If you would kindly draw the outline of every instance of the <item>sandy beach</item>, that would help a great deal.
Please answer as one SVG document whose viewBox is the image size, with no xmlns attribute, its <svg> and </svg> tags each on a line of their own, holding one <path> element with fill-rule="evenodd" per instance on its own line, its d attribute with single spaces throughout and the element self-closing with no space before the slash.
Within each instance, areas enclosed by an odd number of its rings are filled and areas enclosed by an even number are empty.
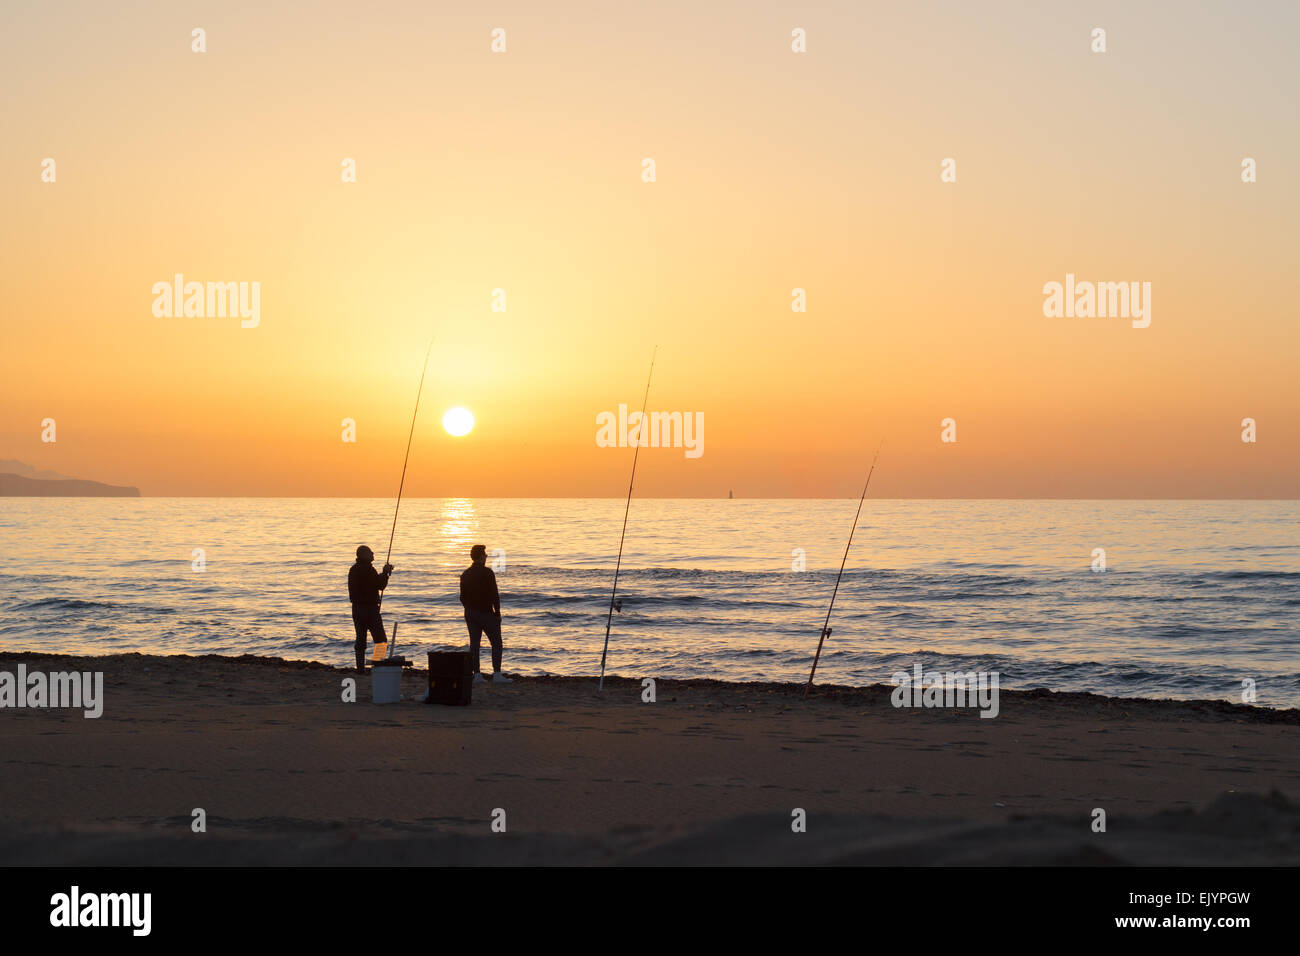
<svg viewBox="0 0 1300 956">
<path fill-rule="evenodd" d="M 119 655 L 87 658 L 5 653 L 0 670 L 104 672 L 104 715 L 87 720 L 79 710 L 1 710 L 0 851 L 7 864 L 758 863 L 1012 864 L 1016 863 L 1271 864 L 1300 863 L 1300 713 L 1207 702 L 1155 701 L 1033 691 L 1003 692 L 1000 716 L 982 720 L 975 711 L 894 709 L 888 687 L 822 688 L 808 701 L 794 685 L 659 680 L 656 703 L 643 703 L 640 678 L 608 678 L 602 695 L 592 679 L 537 677 L 477 688 L 470 708 L 370 703 L 369 676 L 358 681 L 358 703 L 341 700 L 346 671 L 319 664 L 260 658 Z M 415 668 L 404 674 L 404 697 L 422 695 L 427 676 Z M 1091 831 L 1093 808 L 1107 812 L 1107 832 Z M 195 807 L 206 811 L 207 833 L 190 830 Z M 791 832 L 794 809 L 807 811 L 806 833 Z M 496 810 L 505 811 L 505 833 L 491 829 Z"/>
</svg>

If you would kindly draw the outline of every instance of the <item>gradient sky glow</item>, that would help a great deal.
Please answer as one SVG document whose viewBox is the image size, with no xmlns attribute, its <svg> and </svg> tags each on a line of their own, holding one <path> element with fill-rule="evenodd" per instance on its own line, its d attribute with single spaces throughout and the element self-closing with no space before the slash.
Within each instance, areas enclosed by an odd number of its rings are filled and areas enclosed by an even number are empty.
<svg viewBox="0 0 1300 956">
<path fill-rule="evenodd" d="M 651 409 L 705 412 L 705 455 L 650 448 L 641 457 L 640 496 L 855 496 L 878 440 L 886 442 L 872 492 L 882 497 L 1297 497 L 1300 490 L 1299 283 L 1296 225 L 1300 218 L 1300 7 L 1292 3 L 574 3 L 429 4 L 424 3 L 5 3 L 1 9 L 0 457 L 161 495 L 392 495 L 426 344 L 436 337 L 406 489 L 417 496 L 621 496 L 632 452 L 595 447 L 596 413 L 640 402 L 652 346 L 659 345 Z M 1153 324 L 1139 331 L 1120 319 L 1045 319 L 1042 286 L 1070 272 L 1082 279 L 1151 282 Z M 154 318 L 152 285 L 180 271 L 187 279 L 261 282 L 261 326 L 242 330 L 237 319 Z M 474 411 L 474 432 L 452 439 L 439 421 L 454 404 Z M 790 53 L 791 28 L 808 30 L 808 53 Z M 492 55 L 489 32 L 505 27 L 510 50 Z M 1090 53 L 1089 32 L 1105 27 L 1109 52 Z M 207 29 L 208 53 L 189 52 L 193 27 Z M 790 312 L 792 288 L 807 289 L 808 314 Z M 340 183 L 342 158 L 356 158 L 358 183 Z M 958 421 L 957 444 L 939 442 L 944 417 Z M 942 158 L 956 158 L 958 182 L 940 183 Z M 1257 419 L 1258 443 L 1240 441 L 1242 418 Z M 44 417 L 57 419 L 58 443 L 39 441 Z M 1258 160 L 1258 183 L 1239 180 L 1245 156 Z M 42 158 L 56 158 L 58 182 L 40 182 Z M 641 182 L 641 158 L 656 159 L 658 182 Z M 339 441 L 345 417 L 357 420 L 358 443 Z M 507 312 L 489 311 L 495 287 L 507 290 Z"/>
</svg>

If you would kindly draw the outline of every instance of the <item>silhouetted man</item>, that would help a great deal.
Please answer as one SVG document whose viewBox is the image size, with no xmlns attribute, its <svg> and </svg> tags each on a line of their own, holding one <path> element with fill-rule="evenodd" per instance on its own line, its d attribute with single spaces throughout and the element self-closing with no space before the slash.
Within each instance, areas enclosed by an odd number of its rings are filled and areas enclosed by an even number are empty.
<svg viewBox="0 0 1300 956">
<path fill-rule="evenodd" d="M 348 578 L 349 597 L 352 604 L 352 616 L 356 635 L 355 648 L 357 673 L 364 673 L 367 647 L 367 632 L 373 636 L 376 645 L 387 641 L 380 611 L 381 592 L 386 588 L 393 566 L 387 563 L 381 574 L 373 568 L 374 555 L 369 547 L 362 545 L 357 548 L 356 561 L 349 571 Z"/>
<path fill-rule="evenodd" d="M 473 563 L 460 575 L 460 597 L 471 641 L 471 651 L 476 683 L 485 682 L 480 673 L 480 647 L 482 634 L 486 632 L 492 645 L 493 681 L 499 683 L 511 683 L 501 670 L 503 647 L 501 633 L 500 599 L 494 571 L 486 566 L 486 547 L 477 543 L 471 549 L 470 555 Z"/>
</svg>

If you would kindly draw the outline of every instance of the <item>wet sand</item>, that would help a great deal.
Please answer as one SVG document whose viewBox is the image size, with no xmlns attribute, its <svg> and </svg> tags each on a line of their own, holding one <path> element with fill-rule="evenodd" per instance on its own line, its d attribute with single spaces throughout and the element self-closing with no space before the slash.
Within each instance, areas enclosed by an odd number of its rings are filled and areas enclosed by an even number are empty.
<svg viewBox="0 0 1300 956">
<path fill-rule="evenodd" d="M 0 653 L 0 671 L 103 671 L 104 716 L 86 720 L 78 710 L 0 709 L 0 857 L 8 864 L 179 863 L 862 863 L 1134 863 L 1275 864 L 1300 862 L 1300 713 L 1218 703 L 1106 698 L 1094 695 L 1002 691 L 1000 716 L 982 720 L 977 711 L 895 709 L 887 687 L 820 689 L 806 701 L 797 685 L 658 680 L 656 703 L 644 703 L 640 679 L 608 678 L 602 695 L 593 679 L 540 677 L 476 687 L 471 707 L 370 703 L 369 676 L 357 680 L 358 703 L 342 702 L 343 680 L 358 676 L 326 665 L 262 658 L 107 656 L 86 658 Z M 414 669 L 403 675 L 405 697 L 423 694 L 425 673 Z M 206 811 L 207 833 L 191 832 L 193 809 Z M 790 830 L 795 808 L 807 812 L 807 833 Z M 1094 807 L 1107 814 L 1106 833 L 1091 830 Z M 491 829 L 496 810 L 504 811 L 505 833 Z"/>
</svg>

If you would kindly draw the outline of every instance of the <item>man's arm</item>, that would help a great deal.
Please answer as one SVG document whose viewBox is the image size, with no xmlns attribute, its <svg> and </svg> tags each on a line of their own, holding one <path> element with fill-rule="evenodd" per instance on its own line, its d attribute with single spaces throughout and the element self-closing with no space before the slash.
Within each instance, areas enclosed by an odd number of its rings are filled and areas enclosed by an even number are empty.
<svg viewBox="0 0 1300 956">
<path fill-rule="evenodd" d="M 385 564 L 383 572 L 374 572 L 378 588 L 382 591 L 386 589 L 393 566 L 390 564 Z"/>
<path fill-rule="evenodd" d="M 491 593 L 491 601 L 494 614 L 499 618 L 501 617 L 499 590 L 497 586 L 495 574 L 489 567 L 487 570 Z"/>
</svg>

